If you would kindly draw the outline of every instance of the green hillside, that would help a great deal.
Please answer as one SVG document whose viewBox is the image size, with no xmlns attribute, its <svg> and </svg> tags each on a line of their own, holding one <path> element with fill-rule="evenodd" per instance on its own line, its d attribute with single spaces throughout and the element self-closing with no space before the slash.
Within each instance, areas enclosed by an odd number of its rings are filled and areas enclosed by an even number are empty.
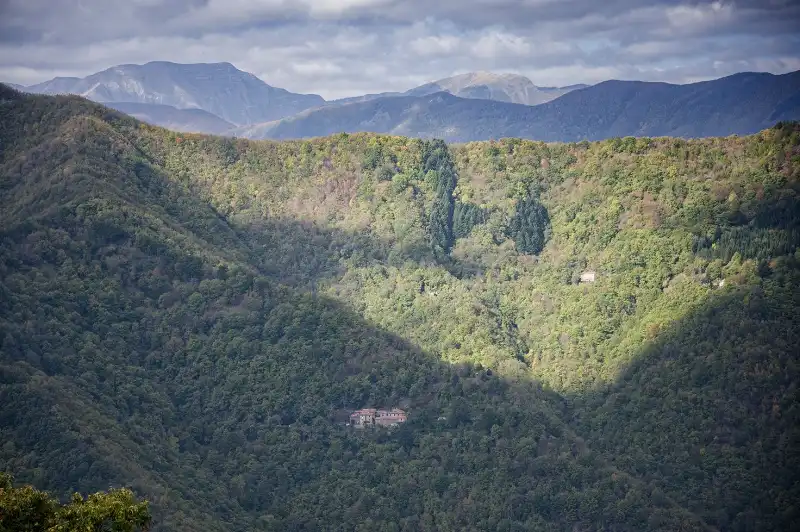
<svg viewBox="0 0 800 532">
<path fill-rule="evenodd" d="M 0 469 L 54 493 L 89 492 L 124 485 L 151 501 L 154 530 L 787 530 L 800 520 L 798 374 L 800 335 L 800 126 L 786 123 L 751 137 L 697 140 L 624 138 L 595 143 L 549 144 L 515 140 L 448 146 L 441 142 L 362 134 L 280 143 L 180 134 L 149 126 L 77 97 L 24 96 L 2 87 L 0 109 Z M 391 431 L 355 431 L 341 424 L 348 410 L 366 406 L 406 408 L 410 421 Z"/>
</svg>

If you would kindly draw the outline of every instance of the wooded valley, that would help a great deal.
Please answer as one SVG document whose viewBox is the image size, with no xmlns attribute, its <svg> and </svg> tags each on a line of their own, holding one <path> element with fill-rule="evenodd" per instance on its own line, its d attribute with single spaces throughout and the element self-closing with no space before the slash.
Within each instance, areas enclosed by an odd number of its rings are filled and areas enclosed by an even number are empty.
<svg viewBox="0 0 800 532">
<path fill-rule="evenodd" d="M 550 144 L 516 139 L 460 144 L 362 133 L 280 143 L 177 133 L 147 125 L 82 98 L 25 95 L 0 85 L 0 470 L 60 497 L 126 485 L 151 504 L 152 530 L 794 530 L 800 521 L 800 413 L 798 409 L 800 310 L 800 124 L 784 122 L 753 136 L 688 140 L 626 137 L 591 143 Z M 341 422 L 342 411 L 396 406 L 408 412 L 408 421 L 390 430 L 352 431 Z"/>
</svg>

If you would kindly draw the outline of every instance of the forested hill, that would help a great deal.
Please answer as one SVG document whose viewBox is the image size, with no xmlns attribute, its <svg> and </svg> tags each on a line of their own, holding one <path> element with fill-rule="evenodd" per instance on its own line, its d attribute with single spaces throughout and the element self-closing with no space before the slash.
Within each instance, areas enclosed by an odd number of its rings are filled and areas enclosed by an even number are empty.
<svg viewBox="0 0 800 532">
<path fill-rule="evenodd" d="M 155 530 L 789 530 L 798 520 L 798 360 L 800 300 L 800 126 L 784 123 L 750 137 L 696 140 L 619 138 L 597 143 L 547 144 L 513 139 L 455 146 L 409 138 L 359 134 L 280 143 L 181 134 L 155 128 L 80 98 L 23 95 L 3 86 L 0 104 L 0 469 L 55 493 L 90 492 L 124 484 L 151 501 Z M 406 408 L 410 421 L 393 430 L 354 432 L 340 423 L 348 410 L 368 406 Z"/>
</svg>

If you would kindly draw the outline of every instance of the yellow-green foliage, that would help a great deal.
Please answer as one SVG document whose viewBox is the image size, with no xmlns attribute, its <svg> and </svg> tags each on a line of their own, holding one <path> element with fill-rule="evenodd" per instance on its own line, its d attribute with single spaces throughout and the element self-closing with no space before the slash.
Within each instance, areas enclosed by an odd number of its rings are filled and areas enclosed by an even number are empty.
<svg viewBox="0 0 800 532">
<path fill-rule="evenodd" d="M 0 472 L 0 530 L 11 532 L 68 532 L 106 530 L 125 532 L 148 531 L 151 519 L 147 502 L 138 502 L 130 490 L 124 488 L 91 494 L 85 498 L 76 492 L 68 504 L 61 504 L 46 493 L 29 486 L 13 487 L 12 478 L 7 474 Z"/>
<path fill-rule="evenodd" d="M 797 438 L 798 330 L 800 136 L 797 124 L 785 124 L 750 137 L 694 140 L 624 138 L 595 143 L 549 144 L 511 139 L 447 147 L 458 178 L 453 194 L 424 163 L 434 143 L 368 133 L 280 143 L 180 134 L 145 126 L 81 99 L 20 97 L 1 105 L 0 220 L 0 396 L 9 406 L 0 413 L 0 464 L 62 491 L 76 482 L 86 492 L 121 478 L 153 498 L 167 529 L 321 529 L 408 530 L 737 529 L 782 530 L 797 520 L 797 464 L 788 444 Z M 409 408 L 411 421 L 395 434 L 354 435 L 335 423 L 348 408 L 399 405 Z M 481 220 L 446 253 L 431 246 L 431 210 L 456 203 L 480 210 Z M 541 254 L 520 253 L 508 227 L 520 203 L 534 199 L 544 205 L 550 222 Z"/>
</svg>

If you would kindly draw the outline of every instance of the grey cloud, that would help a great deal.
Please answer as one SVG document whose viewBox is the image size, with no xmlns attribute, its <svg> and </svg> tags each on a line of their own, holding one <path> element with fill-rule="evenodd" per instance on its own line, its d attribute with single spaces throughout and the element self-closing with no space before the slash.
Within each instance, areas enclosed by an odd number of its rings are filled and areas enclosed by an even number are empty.
<svg viewBox="0 0 800 532">
<path fill-rule="evenodd" d="M 608 78 L 641 79 L 683 82 L 720 76 L 743 70 L 789 71 L 798 68 L 800 2 L 793 0 L 680 1 L 666 0 L 437 0 L 105 0 L 0 0 L 0 79 L 29 84 L 57 75 L 84 75 L 117 64 L 164 60 L 183 62 L 228 61 L 274 85 L 301 92 L 316 92 L 328 97 L 406 89 L 420 83 L 471 70 L 511 71 L 527 75 L 538 85 L 555 85 L 601 81 Z"/>
</svg>

